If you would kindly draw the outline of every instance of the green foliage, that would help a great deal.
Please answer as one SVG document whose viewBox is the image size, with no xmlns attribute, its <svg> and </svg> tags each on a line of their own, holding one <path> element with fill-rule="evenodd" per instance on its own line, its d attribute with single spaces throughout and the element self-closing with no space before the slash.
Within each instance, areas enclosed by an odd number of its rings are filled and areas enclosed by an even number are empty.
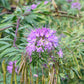
<svg viewBox="0 0 84 84">
<path fill-rule="evenodd" d="M 0 5 L 4 6 L 5 8 L 10 9 L 10 6 L 8 0 L 0 0 Z"/>
<path fill-rule="evenodd" d="M 83 84 L 84 80 L 84 42 L 81 42 L 81 38 L 82 39 L 84 40 L 84 24 L 83 19 L 84 21 L 83 7 L 80 12 L 76 9 L 71 9 L 71 3 L 67 3 L 66 0 L 57 0 L 56 3 L 58 5 L 58 9 L 64 11 L 66 11 L 68 16 L 67 17 L 63 16 L 65 14 L 59 13 L 59 16 L 56 16 L 57 14 L 53 12 L 55 10 L 53 6 L 52 7 L 50 2 L 47 4 L 45 6 L 43 0 L 34 10 L 28 11 L 26 9 L 27 7 L 31 7 L 30 5 L 28 6 L 18 6 L 14 12 L 15 13 L 10 14 L 6 14 L 3 16 L 1 17 L 5 18 L 1 20 L 0 25 L 0 66 L 4 63 L 1 61 L 5 59 L 5 61 L 7 64 L 10 60 L 13 61 L 17 60 L 17 65 L 21 67 L 22 60 L 21 59 L 22 55 L 25 56 L 24 53 L 26 52 L 27 38 L 28 35 L 32 29 L 38 28 L 44 26 L 45 28 L 45 26 L 57 31 L 57 35 L 59 38 L 60 49 L 61 47 L 63 51 L 63 58 L 58 58 L 56 52 L 58 51 L 53 51 L 53 55 L 56 57 L 54 58 L 56 61 L 55 65 L 56 73 L 58 74 L 54 74 L 54 75 L 57 79 L 58 84 Z M 42 54 L 42 59 L 39 59 L 39 54 L 35 52 L 32 56 L 33 61 L 30 64 L 28 60 L 27 61 L 25 61 L 29 63 L 24 64 L 24 68 L 22 65 L 22 71 L 19 78 L 18 74 L 17 77 L 17 79 L 20 80 L 21 75 L 23 74 L 27 74 L 25 75 L 25 79 L 27 75 L 28 77 L 28 82 L 32 81 L 37 83 L 38 84 L 38 81 L 40 81 L 40 84 L 42 83 L 41 79 L 47 83 L 49 83 L 49 79 L 51 79 L 53 78 L 53 72 L 52 63 L 55 63 L 47 61 L 48 57 L 48 55 L 46 51 L 45 54 Z M 8 0 L 2 0 L 1 3 L 3 3 L 3 7 L 8 7 L 9 10 L 9 5 L 7 1 Z M 18 18 L 20 18 L 20 21 L 17 36 L 15 34 L 17 23 Z M 7 73 L 5 77 L 7 76 L 7 84 L 11 82 L 10 81 L 11 75 Z M 36 80 L 32 75 L 36 73 L 38 73 L 39 76 Z M 45 68 L 41 65 L 45 63 L 47 64 L 47 68 Z M 16 47 L 14 47 L 14 46 L 14 38 L 16 38 L 16 43 L 15 41 Z M 2 77 L 2 70 L 0 67 L 0 76 Z M 14 75 L 14 72 L 12 76 L 12 77 L 15 76 L 15 81 L 16 79 L 16 74 Z M 16 84 L 18 84 L 21 82 L 17 80 Z M 83 6 L 84 2 L 81 0 L 81 2 Z M 70 16 L 72 16 L 76 18 L 75 19 L 71 17 L 68 17 Z M 49 72 L 52 75 L 50 76 L 49 77 Z M 28 69 L 28 74 L 25 73 L 27 73 L 27 67 Z M 82 16 L 82 18 L 79 18 L 79 16 Z M 12 84 L 13 80 L 11 79 L 12 80 L 11 84 Z M 0 81 L 2 81 L 2 79 L 0 79 Z M 25 82 L 27 82 L 26 79 Z M 43 68 L 43 73 L 42 71 Z M 78 16 L 76 17 L 74 16 Z M 50 58 L 49 60 L 51 60 Z M 3 68 L 4 70 L 4 67 Z M 4 79 L 5 81 L 5 78 Z M 38 79 L 39 77 L 39 80 Z M 1 84 L 1 82 L 0 83 Z"/>
</svg>

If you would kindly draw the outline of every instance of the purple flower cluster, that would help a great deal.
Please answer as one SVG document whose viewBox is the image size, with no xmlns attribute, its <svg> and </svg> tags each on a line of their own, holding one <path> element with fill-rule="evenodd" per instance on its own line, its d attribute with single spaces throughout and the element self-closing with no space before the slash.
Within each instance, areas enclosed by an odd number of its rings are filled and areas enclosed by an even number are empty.
<svg viewBox="0 0 84 84">
<path fill-rule="evenodd" d="M 58 37 L 54 34 L 57 32 L 48 28 L 43 28 L 41 29 L 40 27 L 39 29 L 33 30 L 32 31 L 29 35 L 27 39 L 28 43 L 26 49 L 30 57 L 32 54 L 32 52 L 36 51 L 37 52 L 43 52 L 47 50 L 50 51 L 56 47 L 58 46 Z"/>
<path fill-rule="evenodd" d="M 75 2 L 71 4 L 71 8 L 75 8 L 79 10 L 81 9 L 81 4 L 79 2 Z"/>
<path fill-rule="evenodd" d="M 7 66 L 7 70 L 10 74 L 11 72 L 12 74 L 13 64 L 15 64 L 15 72 L 17 73 L 16 61 L 11 61 L 7 64 L 10 64 Z"/>
</svg>

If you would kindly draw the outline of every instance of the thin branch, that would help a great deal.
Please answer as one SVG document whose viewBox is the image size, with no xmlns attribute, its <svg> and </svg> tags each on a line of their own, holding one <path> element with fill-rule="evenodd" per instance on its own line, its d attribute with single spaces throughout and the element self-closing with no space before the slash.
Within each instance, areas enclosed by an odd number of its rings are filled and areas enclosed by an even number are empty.
<svg viewBox="0 0 84 84">
<path fill-rule="evenodd" d="M 17 35 L 20 22 L 20 18 L 21 20 L 20 16 L 17 20 L 17 24 L 15 34 L 16 37 L 14 39 L 13 46 L 17 48 L 15 43 L 17 39 Z"/>
<path fill-rule="evenodd" d="M 74 19 L 78 19 L 78 17 L 76 17 L 68 15 L 54 15 L 57 16 L 62 17 L 66 17 Z"/>
<path fill-rule="evenodd" d="M 67 14 L 67 12 L 63 11 L 57 11 L 62 14 Z"/>
<path fill-rule="evenodd" d="M 6 12 L 0 13 L 0 17 L 1 16 L 5 14 L 7 14 L 7 10 Z"/>
<path fill-rule="evenodd" d="M 11 12 L 5 11 L 7 12 L 0 13 L 0 17 L 1 16 L 5 14 L 12 14 L 12 12 Z"/>
</svg>

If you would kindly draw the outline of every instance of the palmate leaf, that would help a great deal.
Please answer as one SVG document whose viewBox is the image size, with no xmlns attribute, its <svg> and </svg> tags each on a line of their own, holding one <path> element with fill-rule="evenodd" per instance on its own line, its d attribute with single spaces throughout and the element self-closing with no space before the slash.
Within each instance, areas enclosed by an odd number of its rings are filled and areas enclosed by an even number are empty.
<svg viewBox="0 0 84 84">
<path fill-rule="evenodd" d="M 9 20 L 11 24 L 11 20 L 14 20 L 12 21 L 16 20 L 16 16 L 13 14 L 9 14 L 2 17 L 4 18 L 1 22 L 1 23 L 5 22 L 6 24 Z"/>
<path fill-rule="evenodd" d="M 14 56 L 17 55 L 18 52 L 13 52 L 9 53 L 3 56 L 5 57 L 9 57 L 9 58 Z"/>
<path fill-rule="evenodd" d="M 46 15 L 38 13 L 34 13 L 32 14 L 27 16 L 26 15 L 24 19 L 30 24 L 33 25 L 31 24 L 37 25 L 38 22 L 38 25 L 40 21 L 40 23 L 44 23 L 49 20 L 44 16 Z"/>
<path fill-rule="evenodd" d="M 20 65 L 21 59 L 21 55 L 23 54 L 19 53 L 21 54 L 15 54 L 17 55 L 13 56 L 11 60 L 14 61 L 16 60 L 18 65 L 19 63 Z"/>
<path fill-rule="evenodd" d="M 0 31 L 3 31 L 1 30 L 5 29 L 9 27 L 12 28 L 13 24 L 12 26 L 12 23 L 8 22 L 6 23 L 4 23 L 0 24 Z"/>
<path fill-rule="evenodd" d="M 27 29 L 31 29 L 33 27 L 31 25 L 27 24 L 21 27 L 19 27 L 18 31 L 23 30 L 21 29 L 25 30 L 25 27 Z"/>
<path fill-rule="evenodd" d="M 9 43 L 4 41 L 0 41 L 0 45 L 3 44 L 9 44 Z"/>
<path fill-rule="evenodd" d="M 5 36 L 4 38 L 0 38 L 0 41 L 13 41 L 10 37 L 9 39 L 7 35 L 7 37 Z"/>
<path fill-rule="evenodd" d="M 0 51 L 1 51 L 11 46 L 11 44 L 6 44 L 8 45 L 5 45 L 1 47 L 0 46 Z"/>
<path fill-rule="evenodd" d="M 2 51 L 0 55 L 0 59 L 5 58 L 7 62 L 8 61 L 10 60 L 13 61 L 17 60 L 18 65 L 19 64 L 21 60 L 21 57 L 23 50 L 19 49 L 16 49 L 15 47 L 12 47 L 8 48 Z"/>
<path fill-rule="evenodd" d="M 31 14 L 32 15 L 26 16 L 25 15 L 25 19 L 28 23 L 33 24 L 31 23 L 35 23 L 37 22 L 33 19 L 36 19 L 36 16 Z"/>
<path fill-rule="evenodd" d="M 9 22 L 5 23 L 0 24 L 0 29 L 6 27 L 12 26 L 13 25 Z"/>
<path fill-rule="evenodd" d="M 16 51 L 16 49 L 12 47 L 10 48 L 5 49 L 0 55 L 0 58 L 5 57 L 3 56 L 9 53 Z"/>
</svg>

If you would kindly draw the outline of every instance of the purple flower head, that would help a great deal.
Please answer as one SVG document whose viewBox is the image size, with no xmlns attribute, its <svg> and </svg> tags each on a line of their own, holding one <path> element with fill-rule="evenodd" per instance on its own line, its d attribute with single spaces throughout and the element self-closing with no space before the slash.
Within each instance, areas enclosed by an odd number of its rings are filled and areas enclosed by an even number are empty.
<svg viewBox="0 0 84 84">
<path fill-rule="evenodd" d="M 27 53 L 31 56 L 33 54 L 31 53 L 35 51 L 41 53 L 39 52 L 43 52 L 47 50 L 50 51 L 56 47 L 58 46 L 58 37 L 54 34 L 57 32 L 48 28 L 37 28 L 39 29 L 32 30 L 30 34 L 29 34 L 27 39 L 28 43 L 26 49 Z"/>
<path fill-rule="evenodd" d="M 74 0 L 65 0 L 69 3 L 73 1 Z"/>
<path fill-rule="evenodd" d="M 63 53 L 61 48 L 58 53 L 57 51 L 57 55 L 58 54 L 60 58 L 63 58 Z"/>
<path fill-rule="evenodd" d="M 82 40 L 81 38 L 80 42 L 84 42 L 83 38 Z"/>
<path fill-rule="evenodd" d="M 31 7 L 32 10 L 36 8 L 38 6 L 36 4 L 32 4 Z"/>
<path fill-rule="evenodd" d="M 34 77 L 38 77 L 38 74 L 34 74 Z"/>
<path fill-rule="evenodd" d="M 73 3 L 71 4 L 71 8 L 75 8 L 79 10 L 81 9 L 81 4 L 78 2 Z"/>
<path fill-rule="evenodd" d="M 14 62 L 15 66 L 15 72 L 17 73 L 16 61 L 11 61 L 7 64 L 9 64 L 7 67 L 7 71 L 10 73 L 12 73 L 13 65 Z"/>
<path fill-rule="evenodd" d="M 45 1 L 44 4 L 46 5 L 48 2 L 49 1 Z"/>
</svg>

